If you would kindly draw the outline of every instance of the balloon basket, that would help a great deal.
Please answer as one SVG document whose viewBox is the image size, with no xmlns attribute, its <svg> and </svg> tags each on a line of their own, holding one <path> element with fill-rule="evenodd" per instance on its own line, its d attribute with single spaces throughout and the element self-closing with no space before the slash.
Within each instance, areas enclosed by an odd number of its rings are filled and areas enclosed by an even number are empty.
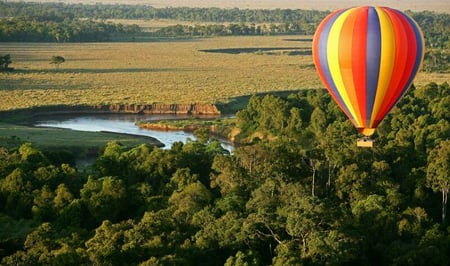
<svg viewBox="0 0 450 266">
<path fill-rule="evenodd" d="M 372 148 L 374 145 L 374 140 L 373 140 L 368 137 L 364 137 L 357 140 L 357 147 Z"/>
</svg>

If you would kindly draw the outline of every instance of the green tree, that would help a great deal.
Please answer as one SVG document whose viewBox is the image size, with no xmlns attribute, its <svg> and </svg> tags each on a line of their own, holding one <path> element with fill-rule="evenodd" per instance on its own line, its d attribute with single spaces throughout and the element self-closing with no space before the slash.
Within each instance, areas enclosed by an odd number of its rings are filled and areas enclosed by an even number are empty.
<svg viewBox="0 0 450 266">
<path fill-rule="evenodd" d="M 125 255 L 122 246 L 125 241 L 125 232 L 133 227 L 131 221 L 126 221 L 116 224 L 112 224 L 110 221 L 106 220 L 95 230 L 95 235 L 86 242 L 86 246 L 90 261 L 95 265 L 123 265 L 128 263 L 126 253 Z"/>
<path fill-rule="evenodd" d="M 399 221 L 398 226 L 398 230 L 400 235 L 406 237 L 404 236 L 410 237 L 414 236 L 416 237 L 420 237 L 424 234 L 424 230 L 430 222 L 430 220 L 424 208 L 418 207 L 412 208 L 408 207 L 402 214 L 403 218 Z"/>
<path fill-rule="evenodd" d="M 293 240 L 287 240 L 289 241 L 284 241 L 280 243 L 276 246 L 275 251 L 276 256 L 273 257 L 272 261 L 272 265 L 276 266 L 295 265 L 302 265 L 301 255 L 299 251 L 298 253 L 299 247 L 297 241 Z"/>
<path fill-rule="evenodd" d="M 441 192 L 442 196 L 442 223 L 445 223 L 447 209 L 448 195 L 450 188 L 450 140 L 442 141 L 442 142 L 431 151 L 428 157 L 427 178 L 427 182 L 428 186 L 436 192 Z"/>
<path fill-rule="evenodd" d="M 236 250 L 243 247 L 243 242 L 248 240 L 245 230 L 243 230 L 243 226 L 244 220 L 238 212 L 230 211 L 219 217 L 214 217 L 207 208 L 205 208 L 197 213 L 194 217 L 195 224 L 201 228 L 195 233 L 195 245 L 201 249 L 206 250 L 211 248 L 232 249 Z"/>
<path fill-rule="evenodd" d="M 146 261 L 141 265 L 185 265 L 189 264 L 198 265 L 202 260 L 198 264 L 191 260 L 186 260 L 193 254 L 189 254 L 190 238 L 192 239 L 190 227 L 185 226 L 183 223 L 180 224 L 175 221 L 172 208 L 168 208 L 155 212 L 145 212 L 141 220 L 125 233 L 125 240 L 121 250 L 126 254 L 130 254 L 128 263 L 133 264 L 129 261 Z"/>
<path fill-rule="evenodd" d="M 32 190 L 33 188 L 28 176 L 23 170 L 18 168 L 13 170 L 10 174 L 3 179 L 0 180 L 0 188 L 2 195 L 4 198 L 4 212 L 13 217 L 18 218 L 29 218 L 33 201 Z"/>
<path fill-rule="evenodd" d="M 66 61 L 64 57 L 60 56 L 52 56 L 50 63 L 50 64 L 54 64 L 57 70 L 58 68 L 59 70 L 59 66 Z"/>
<path fill-rule="evenodd" d="M 60 184 L 57 188 L 55 192 L 55 196 L 53 200 L 53 204 L 56 210 L 60 210 L 67 206 L 71 203 L 74 198 L 74 197 L 70 191 L 68 189 L 65 184 Z"/>
<path fill-rule="evenodd" d="M 203 127 L 196 129 L 193 133 L 194 135 L 200 143 L 205 144 L 208 142 L 209 138 L 209 129 L 205 127 Z"/>
<path fill-rule="evenodd" d="M 286 126 L 287 122 L 288 112 L 289 114 L 288 105 L 286 101 L 278 97 L 270 95 L 266 95 L 261 101 L 259 123 L 259 129 L 273 134 L 280 134 Z"/>
<path fill-rule="evenodd" d="M 40 167 L 33 172 L 33 175 L 35 179 L 34 182 L 38 185 L 47 185 L 51 187 L 52 189 L 56 188 L 59 183 L 61 182 L 61 172 L 59 168 L 53 165 L 51 165 L 44 167 Z"/>
<path fill-rule="evenodd" d="M 303 123 L 301 115 L 301 111 L 298 107 L 294 107 L 290 109 L 290 114 L 286 129 L 287 133 L 288 136 L 295 137 L 299 135 L 303 128 Z"/>
<path fill-rule="evenodd" d="M 86 202 L 91 215 L 97 219 L 100 222 L 107 219 L 114 221 L 118 220 L 126 209 L 127 204 L 126 197 L 126 189 L 122 180 L 115 177 L 106 177 L 96 180 L 90 177 L 80 192 L 81 194 L 81 198 Z"/>
<path fill-rule="evenodd" d="M 243 168 L 239 166 L 239 162 L 235 156 L 218 155 L 214 158 L 212 166 L 212 170 L 215 170 L 210 175 L 211 183 L 211 187 L 214 188 L 218 187 L 222 196 L 224 196 L 229 193 L 238 190 L 245 190 L 248 183 L 248 178 Z"/>
<path fill-rule="evenodd" d="M 12 62 L 10 54 L 5 55 L 1 56 L 0 57 L 0 70 L 9 70 L 10 68 L 9 69 L 9 64 L 13 63 Z"/>
<path fill-rule="evenodd" d="M 256 257 L 251 250 L 245 253 L 241 251 L 238 251 L 235 256 L 232 256 L 227 259 L 224 265 L 225 266 L 244 266 L 261 265 L 261 262 L 259 261 L 257 255 Z"/>
<path fill-rule="evenodd" d="M 237 126 L 242 129 L 242 130 L 245 136 L 246 132 L 248 134 L 255 130 L 259 127 L 261 103 L 262 102 L 260 97 L 255 95 L 253 95 L 249 100 L 247 106 L 236 114 Z"/>
<path fill-rule="evenodd" d="M 27 236 L 24 243 L 24 247 L 26 251 L 28 256 L 36 261 L 32 264 L 42 263 L 47 260 L 51 250 L 57 248 L 58 244 L 53 240 L 55 231 L 50 223 L 43 223 L 35 230 Z"/>
<path fill-rule="evenodd" d="M 22 168 L 26 170 L 36 169 L 40 167 L 41 166 L 47 166 L 49 163 L 48 159 L 47 159 L 42 151 L 35 147 L 30 143 L 25 143 L 19 147 L 19 153 L 21 157 L 22 163 Z"/>
<path fill-rule="evenodd" d="M 316 107 L 312 113 L 311 116 L 310 120 L 311 120 L 310 126 L 312 130 L 317 136 L 318 138 L 322 137 L 322 136 L 325 131 L 327 122 L 325 113 L 320 107 Z"/>
<path fill-rule="evenodd" d="M 175 207 L 174 216 L 175 217 L 184 222 L 189 222 L 194 214 L 200 210 L 211 201 L 212 197 L 210 192 L 203 184 L 197 181 L 185 186 L 180 192 L 176 191 L 171 195 L 169 199 L 169 203 Z"/>
<path fill-rule="evenodd" d="M 173 188 L 172 190 L 181 191 L 187 186 L 197 181 L 198 179 L 198 175 L 194 174 L 193 176 L 189 168 L 178 168 L 172 177 L 170 181 L 169 186 Z"/>
<path fill-rule="evenodd" d="M 54 211 L 52 202 L 53 202 L 54 197 L 54 193 L 53 193 L 48 186 L 43 186 L 41 190 L 35 190 L 34 193 L 34 204 L 32 208 L 32 210 L 34 217 L 39 219 L 40 221 L 44 221 L 48 222 L 52 220 L 53 218 Z"/>
<path fill-rule="evenodd" d="M 246 209 L 248 214 L 244 222 L 243 234 L 247 235 L 247 237 L 254 242 L 253 244 L 266 248 L 271 245 L 280 244 L 283 240 L 287 230 L 284 227 L 285 221 L 283 216 L 277 210 L 280 206 L 281 199 L 280 196 L 286 193 L 285 189 L 287 188 L 286 184 L 278 179 L 267 178 L 263 184 L 258 188 L 252 191 L 251 197 L 246 204 Z"/>
<path fill-rule="evenodd" d="M 310 254 L 309 242 L 312 238 L 311 237 L 315 232 L 320 231 L 321 226 L 326 226 L 325 222 L 324 207 L 317 199 L 302 192 L 302 188 L 298 186 L 292 186 L 288 188 L 288 193 L 284 196 L 289 198 L 290 203 L 283 206 L 279 211 L 279 212 L 286 220 L 285 228 L 287 233 L 292 237 L 296 239 L 300 242 L 300 252 L 302 257 L 305 258 L 316 255 L 314 253 Z"/>
</svg>

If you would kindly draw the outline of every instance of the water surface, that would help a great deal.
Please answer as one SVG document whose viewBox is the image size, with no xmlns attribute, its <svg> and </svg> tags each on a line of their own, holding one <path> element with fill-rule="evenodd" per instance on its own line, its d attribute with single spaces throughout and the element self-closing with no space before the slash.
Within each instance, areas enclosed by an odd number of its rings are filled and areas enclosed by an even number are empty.
<svg viewBox="0 0 450 266">
<path fill-rule="evenodd" d="M 186 143 L 187 139 L 196 140 L 195 136 L 191 132 L 179 131 L 159 131 L 139 128 L 136 123 L 140 121 L 154 121 L 172 119 L 177 120 L 190 118 L 193 116 L 185 115 L 148 115 L 126 114 L 99 114 L 97 115 L 61 115 L 37 117 L 34 123 L 34 126 L 43 127 L 51 127 L 93 132 L 99 132 L 104 131 L 109 132 L 129 134 L 152 137 L 164 144 L 166 149 L 171 148 L 172 144 L 176 142 L 181 142 Z M 231 143 L 225 140 L 220 140 L 223 147 L 230 151 L 233 149 Z M 202 117 L 206 119 L 208 117 Z"/>
</svg>

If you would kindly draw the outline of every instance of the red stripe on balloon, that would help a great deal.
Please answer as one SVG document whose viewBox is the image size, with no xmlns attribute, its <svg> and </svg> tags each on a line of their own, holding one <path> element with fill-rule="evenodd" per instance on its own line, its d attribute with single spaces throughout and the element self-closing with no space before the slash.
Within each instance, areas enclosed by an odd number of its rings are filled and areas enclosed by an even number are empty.
<svg viewBox="0 0 450 266">
<path fill-rule="evenodd" d="M 367 126 L 365 121 L 371 118 L 367 118 L 366 109 L 366 68 L 367 38 L 368 12 L 368 7 L 364 7 L 357 9 L 358 15 L 355 21 L 355 25 L 353 31 L 354 36 L 352 40 L 352 57 L 352 66 L 353 78 L 354 86 L 356 90 L 356 96 L 362 119 L 363 125 Z"/>
</svg>

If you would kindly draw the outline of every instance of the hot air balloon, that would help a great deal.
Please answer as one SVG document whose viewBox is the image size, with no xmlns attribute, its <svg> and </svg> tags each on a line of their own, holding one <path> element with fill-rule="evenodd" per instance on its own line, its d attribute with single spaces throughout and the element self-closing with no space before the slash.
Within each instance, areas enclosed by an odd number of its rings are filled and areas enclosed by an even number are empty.
<svg viewBox="0 0 450 266">
<path fill-rule="evenodd" d="M 374 132 L 377 126 L 411 85 L 422 63 L 424 54 L 424 41 L 422 32 L 414 20 L 400 11 L 386 7 L 363 6 L 337 10 L 328 15 L 318 26 L 313 39 L 313 59 L 319 75 L 332 97 L 361 134 L 365 135 L 364 140 L 373 143 L 369 138 Z"/>
</svg>

